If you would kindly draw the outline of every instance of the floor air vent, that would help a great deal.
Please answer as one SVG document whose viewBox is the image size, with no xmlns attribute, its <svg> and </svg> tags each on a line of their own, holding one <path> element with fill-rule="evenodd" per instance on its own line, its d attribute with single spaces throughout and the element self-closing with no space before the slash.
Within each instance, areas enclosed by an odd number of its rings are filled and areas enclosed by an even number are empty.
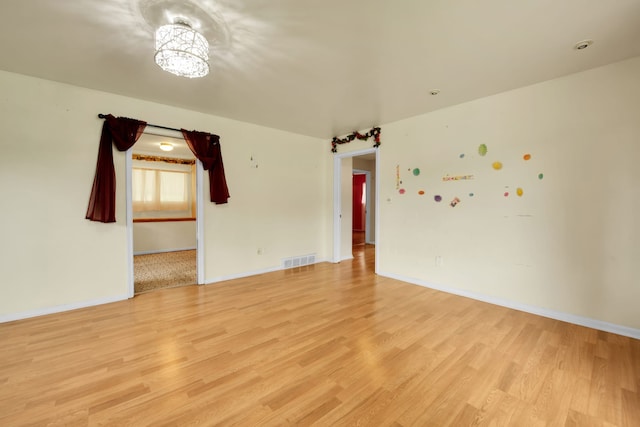
<svg viewBox="0 0 640 427">
<path fill-rule="evenodd" d="M 310 254 L 312 255 L 307 255 L 283 259 L 283 268 L 286 269 L 299 267 L 308 265 L 315 264 L 316 260 L 315 254 Z"/>
</svg>

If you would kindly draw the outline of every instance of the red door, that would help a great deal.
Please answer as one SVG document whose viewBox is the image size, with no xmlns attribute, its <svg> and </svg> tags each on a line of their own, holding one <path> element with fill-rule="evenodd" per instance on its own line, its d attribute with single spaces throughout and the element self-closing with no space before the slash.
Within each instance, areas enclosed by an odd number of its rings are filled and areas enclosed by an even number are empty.
<svg viewBox="0 0 640 427">
<path fill-rule="evenodd" d="M 353 175 L 353 231 L 365 231 L 366 223 L 365 217 L 366 205 L 366 175 L 363 174 Z"/>
</svg>

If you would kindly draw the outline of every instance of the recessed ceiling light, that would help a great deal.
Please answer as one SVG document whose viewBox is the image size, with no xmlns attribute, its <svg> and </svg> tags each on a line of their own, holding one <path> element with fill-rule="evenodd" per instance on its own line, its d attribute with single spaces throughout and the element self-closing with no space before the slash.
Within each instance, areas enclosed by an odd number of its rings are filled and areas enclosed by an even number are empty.
<svg viewBox="0 0 640 427">
<path fill-rule="evenodd" d="M 583 50 L 592 45 L 593 44 L 593 40 L 585 40 L 577 42 L 574 46 L 574 49 L 579 50 Z"/>
<path fill-rule="evenodd" d="M 440 90 L 434 89 L 436 90 L 432 90 L 429 92 L 431 96 L 435 96 L 439 94 L 440 92 Z"/>
<path fill-rule="evenodd" d="M 164 151 L 172 151 L 174 147 L 173 146 L 171 143 L 163 142 L 162 141 L 159 145 L 160 149 Z"/>
</svg>

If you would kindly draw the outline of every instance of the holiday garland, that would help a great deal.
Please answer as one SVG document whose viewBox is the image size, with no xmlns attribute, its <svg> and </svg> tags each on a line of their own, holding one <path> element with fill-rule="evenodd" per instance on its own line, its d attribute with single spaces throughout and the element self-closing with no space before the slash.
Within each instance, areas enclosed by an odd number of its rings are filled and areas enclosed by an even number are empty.
<svg viewBox="0 0 640 427">
<path fill-rule="evenodd" d="M 174 164 L 191 165 L 195 164 L 195 159 L 185 159 L 164 157 L 145 155 L 133 153 L 131 158 L 134 160 L 156 162 L 164 162 Z"/>
<path fill-rule="evenodd" d="M 362 140 L 367 140 L 372 137 L 374 138 L 375 144 L 372 146 L 376 148 L 381 144 L 380 138 L 381 128 L 379 127 L 374 127 L 366 133 L 362 134 L 356 131 L 348 135 L 344 138 L 340 139 L 341 138 L 334 137 L 331 143 L 332 145 L 332 152 L 337 154 L 337 145 L 342 144 L 349 143 L 355 139 Z"/>
</svg>

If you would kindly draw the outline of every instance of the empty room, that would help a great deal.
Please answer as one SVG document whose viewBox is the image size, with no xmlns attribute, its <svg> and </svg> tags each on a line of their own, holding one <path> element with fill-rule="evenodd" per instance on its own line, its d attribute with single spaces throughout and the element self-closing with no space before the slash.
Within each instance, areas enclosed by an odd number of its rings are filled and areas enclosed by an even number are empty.
<svg viewBox="0 0 640 427">
<path fill-rule="evenodd" d="M 0 196 L 0 426 L 282 426 L 639 426 L 640 415 L 640 1 L 547 0 L 355 1 L 141 0 L 1 1 L 0 52 Z"/>
</svg>

